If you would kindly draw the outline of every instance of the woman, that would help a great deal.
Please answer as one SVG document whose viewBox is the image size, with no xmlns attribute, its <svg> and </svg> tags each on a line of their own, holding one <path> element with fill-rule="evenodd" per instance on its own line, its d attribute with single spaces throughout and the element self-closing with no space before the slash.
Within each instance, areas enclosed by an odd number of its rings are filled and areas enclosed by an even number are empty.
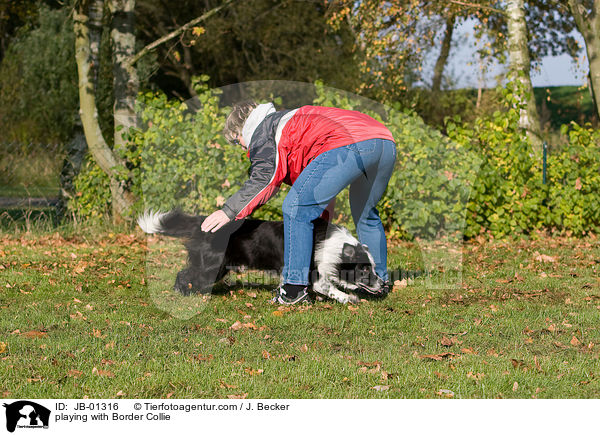
<svg viewBox="0 0 600 435">
<path fill-rule="evenodd" d="M 276 111 L 272 103 L 262 104 L 247 102 L 234 107 L 226 122 L 224 133 L 227 140 L 248 150 L 251 165 L 249 178 L 239 190 L 225 202 L 224 206 L 207 217 L 202 224 L 202 230 L 214 232 L 231 220 L 245 218 L 275 194 L 282 181 L 292 186 L 283 203 L 284 231 L 284 265 L 282 281 L 274 301 L 281 304 L 290 305 L 309 301 L 307 290 L 313 242 L 313 221 L 321 215 L 329 203 L 345 187 L 350 186 L 350 205 L 359 241 L 367 246 L 375 261 L 377 275 L 386 282 L 385 291 L 389 290 L 387 270 L 387 243 L 383 227 L 376 206 L 385 191 L 394 167 L 396 152 L 394 140 L 387 128 L 369 116 L 359 112 L 327 107 L 306 106 L 290 111 Z"/>
</svg>

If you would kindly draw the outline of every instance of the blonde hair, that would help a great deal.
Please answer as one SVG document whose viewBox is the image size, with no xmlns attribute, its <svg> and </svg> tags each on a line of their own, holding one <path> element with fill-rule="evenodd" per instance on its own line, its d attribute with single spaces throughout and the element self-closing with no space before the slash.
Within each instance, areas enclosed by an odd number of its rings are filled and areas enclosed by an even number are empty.
<svg viewBox="0 0 600 435">
<path fill-rule="evenodd" d="M 223 132 L 225 139 L 230 143 L 236 143 L 237 139 L 242 133 L 243 127 L 248 117 L 252 111 L 258 104 L 253 101 L 245 101 L 245 102 L 234 104 L 232 111 L 227 118 Z"/>
</svg>

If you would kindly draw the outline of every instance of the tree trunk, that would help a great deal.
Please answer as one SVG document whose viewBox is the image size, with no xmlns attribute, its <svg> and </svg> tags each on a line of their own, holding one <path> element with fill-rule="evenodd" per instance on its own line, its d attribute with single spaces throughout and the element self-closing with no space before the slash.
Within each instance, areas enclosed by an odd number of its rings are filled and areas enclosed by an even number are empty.
<svg viewBox="0 0 600 435">
<path fill-rule="evenodd" d="M 114 94 L 114 124 L 115 128 L 114 137 L 114 148 L 117 153 L 125 151 L 126 144 L 125 133 L 131 128 L 137 126 L 137 119 L 135 111 L 135 103 L 139 87 L 139 83 L 136 69 L 130 62 L 135 53 L 135 23 L 134 14 L 135 0 L 109 0 L 109 6 L 112 14 L 111 35 L 113 58 L 113 72 L 114 80 L 113 84 Z"/>
<path fill-rule="evenodd" d="M 104 11 L 104 0 L 89 0 L 89 22 L 90 44 L 91 79 L 93 80 L 94 88 L 95 92 L 97 89 L 99 64 L 100 64 L 99 56 L 101 41 L 103 21 Z"/>
<path fill-rule="evenodd" d="M 530 76 L 530 56 L 528 46 L 528 36 L 525 12 L 524 0 L 507 0 L 508 39 L 510 62 L 511 76 L 523 85 L 524 95 L 520 96 L 525 107 L 521 112 L 519 125 L 527 131 L 527 134 L 532 144 L 537 149 L 541 149 L 541 128 Z"/>
<path fill-rule="evenodd" d="M 582 35 L 585 41 L 590 73 L 589 75 L 592 94 L 595 98 L 595 106 L 599 119 L 600 117 L 600 79 L 600 0 L 592 0 L 591 7 L 589 11 L 580 0 L 568 0 L 569 9 L 575 20 L 576 25 L 579 31 Z"/>
<path fill-rule="evenodd" d="M 133 196 L 127 191 L 121 178 L 127 171 L 124 161 L 109 148 L 103 136 L 100 128 L 92 73 L 93 69 L 88 9 L 88 3 L 80 2 L 74 11 L 75 53 L 78 75 L 78 81 L 80 105 L 80 115 L 87 144 L 94 159 L 99 166 L 109 176 L 113 213 L 113 218 L 118 221 L 122 219 L 125 213 L 133 204 Z"/>
<path fill-rule="evenodd" d="M 444 37 L 442 44 L 441 50 L 434 68 L 434 74 L 432 84 L 432 91 L 435 93 L 440 92 L 444 69 L 447 63 L 449 56 L 456 17 L 452 15 L 446 20 L 446 27 Z"/>
</svg>

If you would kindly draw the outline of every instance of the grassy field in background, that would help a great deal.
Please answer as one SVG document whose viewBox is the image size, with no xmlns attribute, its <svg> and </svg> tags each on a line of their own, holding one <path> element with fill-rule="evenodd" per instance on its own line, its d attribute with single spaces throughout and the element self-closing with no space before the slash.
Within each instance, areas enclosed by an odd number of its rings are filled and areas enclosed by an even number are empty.
<svg viewBox="0 0 600 435">
<path fill-rule="evenodd" d="M 0 397 L 12 398 L 438 398 L 600 398 L 600 283 L 598 275 L 600 249 L 596 239 L 577 240 L 544 238 L 538 241 L 472 242 L 464 246 L 464 284 L 456 290 L 435 290 L 426 288 L 422 279 L 399 283 L 387 299 L 347 307 L 327 300 L 308 307 L 280 309 L 267 303 L 271 294 L 267 288 L 234 286 L 211 298 L 178 296 L 169 289 L 177 269 L 173 266 L 184 258 L 180 245 L 164 242 L 148 244 L 139 234 L 76 235 L 1 235 L 0 244 Z M 416 270 L 423 266 L 421 252 L 416 244 L 399 243 L 390 248 L 390 266 Z"/>
<path fill-rule="evenodd" d="M 597 126 L 598 121 L 591 96 L 588 89 L 574 86 L 558 86 L 556 87 L 542 87 L 534 88 L 534 92 L 538 108 L 543 123 L 549 123 L 550 129 L 558 131 L 561 125 L 574 121 L 581 125 L 587 122 L 595 122 Z"/>
</svg>

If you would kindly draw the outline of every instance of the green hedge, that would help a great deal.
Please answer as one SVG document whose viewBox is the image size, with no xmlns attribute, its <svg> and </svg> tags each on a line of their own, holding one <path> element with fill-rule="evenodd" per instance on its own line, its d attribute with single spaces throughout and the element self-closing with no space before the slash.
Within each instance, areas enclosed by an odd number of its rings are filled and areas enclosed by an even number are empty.
<svg viewBox="0 0 600 435">
<path fill-rule="evenodd" d="M 372 106 L 363 99 L 329 88 L 317 81 L 315 104 L 363 111 L 384 122 L 395 137 L 398 149 L 397 166 L 379 208 L 382 219 L 391 235 L 409 238 L 436 238 L 444 235 L 473 236 L 486 231 L 498 237 L 529 232 L 542 228 L 553 228 L 581 234 L 587 231 L 597 231 L 600 221 L 599 185 L 600 133 L 589 126 L 581 127 L 575 124 L 562 129 L 570 144 L 549 156 L 547 185 L 542 183 L 541 153 L 532 150 L 526 136 L 518 127 L 517 89 L 510 85 L 504 91 L 505 109 L 468 125 L 457 119 L 447 121 L 448 137 L 428 126 L 413 112 L 394 107 Z M 236 191 L 247 177 L 249 161 L 242 149 L 227 144 L 221 133 L 228 110 L 219 106 L 219 91 L 207 89 L 205 76 L 195 83 L 201 109 L 193 113 L 185 103 L 168 99 L 161 93 L 141 94 L 138 102 L 143 128 L 129 132 L 129 149 L 127 157 L 133 164 L 134 192 L 140 200 L 133 212 L 148 208 L 167 210 L 178 206 L 195 213 L 209 213 L 219 208 L 225 199 Z M 107 179 L 101 175 L 96 165 L 91 162 L 75 182 L 80 194 L 71 203 L 71 208 L 84 217 L 105 213 L 109 196 Z M 288 187 L 283 187 L 281 192 L 255 213 L 255 217 L 281 220 L 281 205 Z M 336 221 L 352 226 L 347 198 L 344 193 L 336 205 Z"/>
</svg>

